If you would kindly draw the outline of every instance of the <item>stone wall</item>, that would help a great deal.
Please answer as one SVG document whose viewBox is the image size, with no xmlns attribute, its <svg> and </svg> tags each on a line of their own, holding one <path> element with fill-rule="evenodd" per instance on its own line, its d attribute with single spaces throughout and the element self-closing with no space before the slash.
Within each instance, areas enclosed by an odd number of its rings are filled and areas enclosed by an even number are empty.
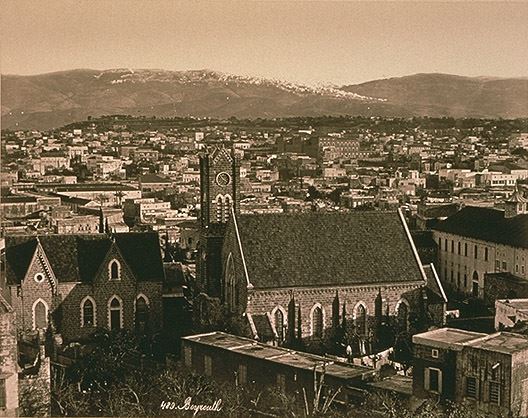
<svg viewBox="0 0 528 418">
<path fill-rule="evenodd" d="M 490 351 L 477 349 L 470 347 L 466 347 L 458 354 L 456 376 L 456 402 L 462 402 L 466 400 L 473 402 L 476 408 L 492 416 L 498 416 L 502 413 L 506 413 L 510 410 L 511 404 L 511 400 L 512 364 L 510 355 L 496 351 Z M 491 380 L 500 381 L 500 405 L 490 403 L 489 389 Z M 477 381 L 477 400 L 466 398 L 466 377 L 475 377 Z M 497 375 L 494 380 L 492 375 L 493 366 L 500 363 L 500 367 L 497 370 Z"/>
<path fill-rule="evenodd" d="M 17 312 L 17 317 L 22 319 L 18 322 L 18 330 L 23 331 L 33 329 L 33 306 L 39 299 L 44 301 L 51 313 L 57 332 L 61 333 L 66 342 L 84 337 L 90 334 L 98 327 L 109 327 L 109 302 L 115 294 L 122 302 L 122 327 L 131 330 L 135 329 L 135 300 L 140 295 L 146 296 L 149 307 L 149 319 L 148 330 L 155 333 L 162 328 L 162 278 L 155 282 L 137 282 L 133 275 L 118 251 L 114 248 L 103 263 L 103 268 L 99 272 L 92 283 L 73 283 L 65 281 L 57 283 L 57 294 L 53 295 L 50 285 L 47 279 L 38 284 L 33 278 L 38 273 L 44 274 L 44 269 L 40 261 L 36 259 L 29 268 L 27 278 L 23 281 L 19 291 L 15 286 L 11 287 L 11 299 Z M 81 303 L 86 296 L 92 297 L 95 302 L 95 326 L 82 327 L 81 311 Z M 109 273 L 109 263 L 115 259 L 120 263 L 120 280 L 110 280 Z"/>
<path fill-rule="evenodd" d="M 0 407 L 0 417 L 6 417 L 17 416 L 19 403 L 18 398 L 18 353 L 17 346 L 15 316 L 14 312 L 9 309 L 8 305 L 4 305 L 0 299 L 0 379 L 5 380 L 6 403 L 4 408 Z"/>
<path fill-rule="evenodd" d="M 301 316 L 302 338 L 307 338 L 312 335 L 311 322 L 311 314 L 315 306 L 320 306 L 323 311 L 323 321 L 325 333 L 332 328 L 332 317 L 337 307 L 335 301 L 337 294 L 339 301 L 339 316 L 342 321 L 343 304 L 345 308 L 347 320 L 351 321 L 355 319 L 358 305 L 362 304 L 366 309 L 368 328 L 372 329 L 375 322 L 376 299 L 381 292 L 382 304 L 382 315 L 386 314 L 388 309 L 389 316 L 397 316 L 397 304 L 406 303 L 410 306 L 409 312 L 415 312 L 419 310 L 418 299 L 413 293 L 424 283 L 410 283 L 408 284 L 381 284 L 375 285 L 310 288 L 255 290 L 249 294 L 248 299 L 247 312 L 253 314 L 263 314 L 267 312 L 272 312 L 276 307 L 287 313 L 292 294 L 300 308 Z"/>
</svg>

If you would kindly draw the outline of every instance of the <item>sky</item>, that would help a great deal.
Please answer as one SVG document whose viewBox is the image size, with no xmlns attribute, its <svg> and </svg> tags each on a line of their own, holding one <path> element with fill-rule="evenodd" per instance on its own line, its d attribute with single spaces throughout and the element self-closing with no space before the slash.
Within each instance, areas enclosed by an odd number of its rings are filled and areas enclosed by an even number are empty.
<svg viewBox="0 0 528 418">
<path fill-rule="evenodd" d="M 34 74 L 78 68 L 104 69 L 119 68 L 151 68 L 172 70 L 209 69 L 241 75 L 255 76 L 306 83 L 352 84 L 380 78 L 394 77 L 426 72 L 437 72 L 471 76 L 528 77 L 528 2 L 447 2 L 279 1 L 218 1 L 214 2 L 145 0 L 40 0 L 36 1 L 0 0 L 0 70 L 2 74 Z"/>
</svg>

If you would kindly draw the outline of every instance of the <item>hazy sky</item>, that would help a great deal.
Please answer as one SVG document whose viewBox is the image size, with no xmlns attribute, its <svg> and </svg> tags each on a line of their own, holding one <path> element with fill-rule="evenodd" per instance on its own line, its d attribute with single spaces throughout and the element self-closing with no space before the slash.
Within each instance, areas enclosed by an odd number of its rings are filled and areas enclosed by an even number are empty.
<svg viewBox="0 0 528 418">
<path fill-rule="evenodd" d="M 494 2 L 406 3 L 402 2 L 269 2 L 234 2 L 230 1 L 202 2 L 107 0 L 48 1 L 0 0 L 1 73 L 32 74 L 76 68 L 108 69 L 113 68 L 159 68 L 177 70 L 206 68 L 238 74 L 259 76 L 303 82 L 355 83 L 378 78 L 405 75 L 421 72 L 440 72 L 473 76 L 528 76 L 528 2 Z"/>
</svg>

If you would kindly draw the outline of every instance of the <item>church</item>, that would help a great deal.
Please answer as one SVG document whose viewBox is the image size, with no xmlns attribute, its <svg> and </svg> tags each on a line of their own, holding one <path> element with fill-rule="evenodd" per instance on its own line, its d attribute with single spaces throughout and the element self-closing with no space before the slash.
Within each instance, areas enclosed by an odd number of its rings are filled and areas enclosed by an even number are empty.
<svg viewBox="0 0 528 418">
<path fill-rule="evenodd" d="M 406 332 L 443 324 L 447 300 L 433 266 L 423 266 L 413 242 L 405 220 L 400 211 L 371 211 L 262 214 L 241 214 L 239 203 L 239 189 L 240 177 L 237 158 L 228 148 L 217 147 L 201 156 L 201 230 L 197 271 L 197 281 L 200 294 L 196 306 L 201 316 L 208 317 L 208 305 L 217 302 L 227 314 L 241 318 L 246 324 L 246 336 L 276 345 L 289 344 L 295 341 L 321 341 L 344 329 L 357 339 L 360 354 L 372 352 L 384 338 L 383 333 L 391 329 Z"/>
<path fill-rule="evenodd" d="M 162 300 L 164 273 L 158 234 L 150 232 L 138 233 L 44 235 L 26 236 L 11 236 L 6 238 L 5 269 L 1 277 L 0 292 L 4 294 L 16 314 L 18 332 L 23 333 L 50 328 L 61 335 L 64 342 L 77 341 L 90 336 L 100 327 L 112 330 L 125 329 L 145 333 L 157 333 L 162 327 L 163 304 Z"/>
</svg>

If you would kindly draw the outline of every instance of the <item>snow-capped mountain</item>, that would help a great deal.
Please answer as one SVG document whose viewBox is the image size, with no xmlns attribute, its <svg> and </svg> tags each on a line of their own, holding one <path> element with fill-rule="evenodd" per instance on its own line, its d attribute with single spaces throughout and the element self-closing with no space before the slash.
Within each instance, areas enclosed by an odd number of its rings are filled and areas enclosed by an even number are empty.
<svg viewBox="0 0 528 418">
<path fill-rule="evenodd" d="M 149 69 L 115 69 L 103 71 L 81 69 L 30 76 L 2 75 L 2 128 L 30 128 L 43 129 L 57 127 L 75 121 L 106 114 L 152 115 L 167 117 L 174 116 L 261 118 L 301 116 L 338 115 L 398 116 L 428 115 L 437 116 L 515 117 L 519 114 L 528 115 L 528 110 L 520 105 L 518 97 L 528 80 L 516 79 L 515 90 L 511 86 L 511 80 L 495 80 L 449 76 L 444 77 L 438 83 L 438 75 L 429 74 L 375 81 L 354 86 L 304 85 L 285 81 L 235 75 L 209 70 L 172 71 Z M 486 103 L 481 103 L 478 97 L 486 92 Z M 488 91 L 482 87 L 493 86 Z M 465 104 L 471 98 L 471 106 Z M 511 108 L 512 101 L 518 105 Z"/>
</svg>

